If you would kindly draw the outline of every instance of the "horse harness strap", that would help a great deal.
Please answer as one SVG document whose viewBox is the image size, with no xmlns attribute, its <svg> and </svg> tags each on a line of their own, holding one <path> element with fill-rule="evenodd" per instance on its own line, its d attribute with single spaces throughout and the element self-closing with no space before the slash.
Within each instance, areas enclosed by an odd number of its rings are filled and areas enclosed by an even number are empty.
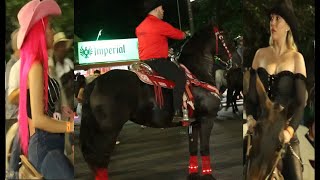
<svg viewBox="0 0 320 180">
<path fill-rule="evenodd" d="M 154 86 L 155 97 L 156 101 L 159 105 L 160 109 L 163 107 L 164 103 L 163 97 L 162 93 L 161 86 L 156 80 L 154 76 L 151 76 L 147 74 L 147 76 L 153 84 Z"/>
<path fill-rule="evenodd" d="M 214 27 L 213 29 L 216 37 L 216 54 L 218 54 L 218 42 L 219 38 L 226 51 L 230 60 L 232 59 L 232 56 L 226 45 L 225 40 L 224 42 L 224 38 L 223 36 L 219 30 L 218 27 Z"/>
<path fill-rule="evenodd" d="M 129 70 L 133 72 L 138 76 L 141 81 L 147 84 L 155 86 L 154 87 L 155 97 L 156 101 L 159 105 L 160 108 L 162 108 L 164 104 L 164 101 L 162 93 L 162 87 L 171 89 L 174 88 L 174 83 L 171 81 L 167 80 L 163 77 L 152 71 L 152 70 L 149 66 L 142 62 L 137 62 L 135 63 L 134 63 L 129 66 Z M 189 101 L 193 102 L 194 98 L 191 91 L 191 87 L 192 83 L 193 85 L 201 87 L 208 90 L 219 98 L 218 93 L 219 95 L 219 90 L 215 87 L 205 82 L 200 81 L 182 64 L 180 64 L 180 66 L 185 72 L 187 79 L 185 90 Z"/>
<path fill-rule="evenodd" d="M 291 152 L 299 161 L 302 167 L 302 171 L 303 169 L 303 164 L 302 160 L 295 152 L 292 147 L 290 143 L 289 144 L 289 148 Z"/>
<path fill-rule="evenodd" d="M 187 85 L 190 86 L 192 85 L 190 84 L 195 84 L 193 85 L 198 86 L 210 91 L 211 92 L 217 94 L 219 94 L 219 90 L 216 87 L 209 84 L 205 82 L 199 81 L 186 67 L 182 64 L 180 64 L 180 67 L 183 68 L 186 74 L 187 78 Z M 192 94 L 189 95 L 191 95 L 191 98 L 193 98 Z M 187 92 L 188 94 L 188 89 Z M 191 91 L 189 92 L 191 93 Z M 189 97 L 190 99 L 190 96 Z"/>
</svg>

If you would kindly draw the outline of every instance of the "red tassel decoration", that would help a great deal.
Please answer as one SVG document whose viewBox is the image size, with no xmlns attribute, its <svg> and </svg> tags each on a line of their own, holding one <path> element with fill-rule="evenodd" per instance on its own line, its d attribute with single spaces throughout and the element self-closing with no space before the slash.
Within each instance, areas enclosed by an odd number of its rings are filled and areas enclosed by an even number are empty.
<svg viewBox="0 0 320 180">
<path fill-rule="evenodd" d="M 211 174 L 212 172 L 211 166 L 210 163 L 210 157 L 208 156 L 202 156 L 202 174 Z"/>
<path fill-rule="evenodd" d="M 103 168 L 100 168 L 96 170 L 96 173 L 95 180 L 108 180 L 108 174 L 107 169 Z"/>
<path fill-rule="evenodd" d="M 196 173 L 198 173 L 198 165 L 197 156 L 190 156 L 189 163 L 189 174 Z"/>
</svg>

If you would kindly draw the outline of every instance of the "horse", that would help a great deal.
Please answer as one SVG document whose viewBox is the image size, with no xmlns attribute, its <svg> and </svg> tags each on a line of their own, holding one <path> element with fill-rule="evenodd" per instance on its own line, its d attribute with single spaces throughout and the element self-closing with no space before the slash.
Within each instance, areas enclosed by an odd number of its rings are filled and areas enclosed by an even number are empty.
<svg viewBox="0 0 320 180">
<path fill-rule="evenodd" d="M 231 68 L 227 73 L 226 77 L 228 86 L 227 93 L 227 98 L 226 107 L 226 111 L 230 106 L 231 103 L 232 110 L 235 115 L 239 111 L 237 106 L 237 102 L 238 96 L 241 96 L 241 94 L 243 87 L 243 76 L 242 69 L 240 68 Z"/>
<path fill-rule="evenodd" d="M 97 78 L 87 85 L 84 91 L 84 99 L 82 109 L 82 117 L 80 129 L 80 146 L 84 159 L 94 173 L 97 179 L 101 178 L 108 179 L 108 172 L 107 172 L 111 154 L 114 148 L 118 136 L 125 123 L 129 120 L 138 124 L 150 127 L 161 128 L 177 127 L 182 125 L 182 123 L 172 123 L 173 114 L 172 95 L 172 89 L 162 89 L 164 104 L 162 108 L 156 103 L 153 86 L 143 83 L 134 72 L 125 70 L 111 70 Z M 214 179 L 210 165 L 210 158 L 209 141 L 213 123 L 217 117 L 221 101 L 218 95 L 200 87 L 192 86 L 191 90 L 194 97 L 194 107 L 193 116 L 195 120 L 188 129 L 193 129 L 189 133 L 189 140 L 190 162 L 192 158 L 193 163 L 189 169 L 197 167 L 197 160 L 194 160 L 198 153 L 198 139 L 200 139 L 200 153 L 202 157 L 203 171 L 202 170 L 203 178 Z M 189 69 L 198 80 L 202 81 L 214 86 L 213 58 L 215 45 L 215 39 L 212 22 L 207 25 L 198 31 L 185 43 L 178 62 L 182 64 Z M 200 177 L 197 169 L 193 173 L 189 173 L 188 178 Z"/>
<path fill-rule="evenodd" d="M 240 94 L 243 90 L 243 69 L 242 71 L 243 59 L 242 54 L 238 52 L 238 49 L 236 49 L 232 54 L 232 67 L 226 72 L 227 90 L 227 97 L 226 110 L 230 107 L 230 103 L 234 114 L 239 111 L 236 103 L 238 95 L 239 96 L 241 96 L 241 94 Z"/>
<path fill-rule="evenodd" d="M 282 132 L 288 122 L 287 118 L 287 110 L 278 103 L 274 103 L 270 100 L 258 75 L 250 77 L 252 78 L 256 78 L 256 86 L 259 102 L 261 106 L 261 112 L 264 112 L 257 121 L 251 116 L 247 117 L 248 123 L 248 133 L 246 139 L 243 146 L 245 154 L 244 155 L 244 179 L 250 180 L 253 179 L 270 179 L 283 180 L 283 176 L 281 175 L 282 161 L 282 156 L 285 152 L 287 144 L 284 143 L 284 138 Z M 247 95 L 249 83 L 248 76 L 250 76 L 249 72 L 245 72 L 244 83 L 244 94 Z"/>
</svg>

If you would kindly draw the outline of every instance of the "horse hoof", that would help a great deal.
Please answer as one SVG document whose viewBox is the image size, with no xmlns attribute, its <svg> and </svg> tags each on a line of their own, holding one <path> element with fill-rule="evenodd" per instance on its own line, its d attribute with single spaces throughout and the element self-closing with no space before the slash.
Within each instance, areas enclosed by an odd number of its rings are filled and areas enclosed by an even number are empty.
<svg viewBox="0 0 320 180">
<path fill-rule="evenodd" d="M 207 175 L 203 175 L 201 176 L 201 180 L 217 180 L 210 174 L 205 174 Z"/>
<path fill-rule="evenodd" d="M 197 173 L 192 173 L 188 175 L 187 180 L 200 180 L 200 175 Z"/>
</svg>

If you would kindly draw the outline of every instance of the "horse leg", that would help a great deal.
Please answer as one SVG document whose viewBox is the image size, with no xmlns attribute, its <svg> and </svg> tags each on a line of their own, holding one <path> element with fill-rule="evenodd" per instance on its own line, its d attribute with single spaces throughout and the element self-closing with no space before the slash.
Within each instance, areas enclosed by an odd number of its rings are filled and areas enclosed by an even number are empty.
<svg viewBox="0 0 320 180">
<path fill-rule="evenodd" d="M 233 113 L 237 114 L 235 113 L 238 112 L 237 103 L 237 97 L 239 94 L 238 90 L 235 90 L 234 93 L 232 103 L 233 101 Z"/>
<path fill-rule="evenodd" d="M 201 124 L 200 125 L 200 151 L 202 162 L 202 179 L 207 180 L 214 180 L 216 179 L 212 176 L 212 172 L 210 160 L 210 147 L 209 145 L 210 141 L 210 137 L 213 126 L 213 120 L 216 118 L 207 116 L 200 119 Z"/>
<path fill-rule="evenodd" d="M 200 177 L 198 173 L 198 155 L 197 157 L 198 151 L 198 144 L 200 129 L 200 124 L 196 124 L 189 126 L 188 130 L 189 138 L 189 151 L 190 155 L 189 160 L 189 174 L 187 179 L 190 180 L 196 180 L 200 179 Z"/>
<path fill-rule="evenodd" d="M 233 88 L 232 87 L 228 87 L 227 93 L 227 97 L 225 110 L 228 110 L 229 106 L 230 108 L 230 103 L 232 106 Z"/>
<path fill-rule="evenodd" d="M 117 138 L 122 128 L 125 123 L 129 118 L 128 112 L 126 108 L 122 108 L 123 112 L 119 113 L 121 111 L 115 111 L 111 108 L 112 104 L 106 104 L 99 106 L 93 106 L 91 114 L 90 119 L 86 116 L 90 115 L 90 112 L 83 113 L 83 117 L 86 121 L 81 121 L 80 134 L 80 139 L 81 149 L 84 157 L 89 166 L 94 173 L 96 180 L 108 180 L 108 167 L 110 160 L 111 154 L 114 150 Z M 83 106 L 84 110 L 86 110 L 87 106 Z M 119 108 L 112 105 L 116 108 L 120 109 Z"/>
</svg>

